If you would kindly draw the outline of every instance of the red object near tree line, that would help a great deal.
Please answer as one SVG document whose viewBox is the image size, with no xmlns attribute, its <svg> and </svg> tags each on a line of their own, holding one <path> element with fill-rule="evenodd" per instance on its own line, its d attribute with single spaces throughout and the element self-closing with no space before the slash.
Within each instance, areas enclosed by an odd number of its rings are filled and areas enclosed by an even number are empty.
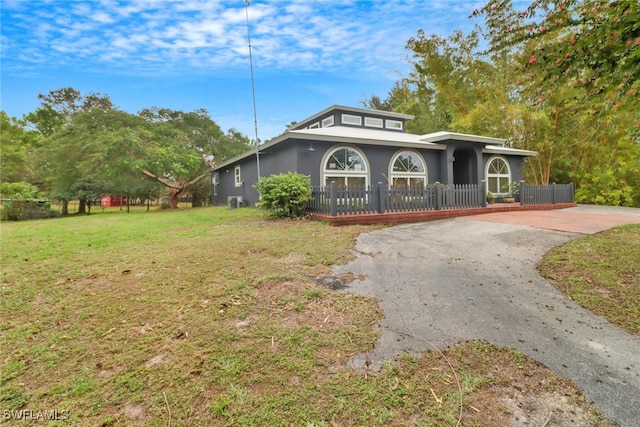
<svg viewBox="0 0 640 427">
<path fill-rule="evenodd" d="M 118 195 L 101 195 L 101 207 L 109 207 L 126 206 L 127 202 L 126 196 Z"/>
</svg>

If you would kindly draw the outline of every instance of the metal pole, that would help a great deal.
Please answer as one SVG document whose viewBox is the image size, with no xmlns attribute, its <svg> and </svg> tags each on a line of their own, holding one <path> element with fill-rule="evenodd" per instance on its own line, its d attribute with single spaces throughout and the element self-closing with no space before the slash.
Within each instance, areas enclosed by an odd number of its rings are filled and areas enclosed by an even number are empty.
<svg viewBox="0 0 640 427">
<path fill-rule="evenodd" d="M 249 52 L 250 66 L 251 76 L 252 90 L 253 104 L 254 124 L 255 134 L 256 154 L 257 176 L 259 181 L 260 175 L 260 170 L 259 147 L 258 129 L 257 114 L 256 105 L 255 88 L 253 68 L 252 61 L 252 52 L 250 34 L 250 30 L 248 12 L 248 8 L 250 4 L 250 0 L 245 0 L 246 4 L 245 10 L 246 14 L 247 33 Z"/>
</svg>

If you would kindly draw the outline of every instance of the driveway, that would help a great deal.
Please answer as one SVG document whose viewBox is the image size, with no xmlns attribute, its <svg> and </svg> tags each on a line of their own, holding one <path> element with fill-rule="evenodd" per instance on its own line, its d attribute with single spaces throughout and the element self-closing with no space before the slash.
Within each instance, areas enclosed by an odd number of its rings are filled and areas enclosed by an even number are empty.
<svg viewBox="0 0 640 427">
<path fill-rule="evenodd" d="M 501 346 L 513 347 L 563 376 L 572 379 L 607 417 L 622 426 L 640 426 L 640 340 L 579 306 L 559 292 L 538 274 L 536 264 L 549 249 L 587 233 L 595 233 L 622 223 L 640 222 L 640 209 L 579 206 L 574 208 L 552 211 L 498 213 L 392 227 L 360 235 L 355 248 L 358 257 L 347 265 L 336 267 L 334 274 L 349 272 L 365 278 L 350 283 L 346 291 L 376 297 L 385 313 L 380 325 L 381 336 L 372 352 L 354 356 L 349 363 L 357 368 L 379 369 L 384 361 L 404 352 L 421 352 L 435 347 L 442 348 L 467 340 L 485 340 Z"/>
</svg>

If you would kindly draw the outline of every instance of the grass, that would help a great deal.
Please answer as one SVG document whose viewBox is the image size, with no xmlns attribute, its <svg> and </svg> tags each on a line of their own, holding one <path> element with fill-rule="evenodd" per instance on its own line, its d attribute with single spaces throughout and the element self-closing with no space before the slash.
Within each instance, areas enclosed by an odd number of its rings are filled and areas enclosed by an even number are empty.
<svg viewBox="0 0 640 427">
<path fill-rule="evenodd" d="M 379 374 L 352 371 L 345 363 L 352 355 L 372 349 L 377 337 L 374 327 L 382 315 L 374 300 L 315 286 L 315 278 L 330 274 L 332 264 L 347 262 L 356 236 L 372 227 L 334 227 L 310 221 L 265 221 L 256 209 L 204 208 L 165 212 L 107 210 L 88 216 L 2 224 L 1 351 L 0 410 L 16 415 L 4 420 L 7 425 L 25 425 L 15 411 L 67 411 L 70 425 L 122 426 L 127 425 L 253 426 L 454 425 L 485 426 L 506 424 L 512 415 L 503 402 L 516 392 L 537 397 L 552 390 L 580 403 L 593 419 L 599 419 L 572 385 L 517 352 L 474 341 L 445 351 L 401 356 L 398 363 L 387 363 Z"/>
<path fill-rule="evenodd" d="M 640 337 L 640 224 L 628 224 L 596 234 L 583 237 L 551 250 L 544 258 L 539 267 L 541 274 L 553 283 L 564 293 L 584 307 L 635 335 Z"/>
</svg>

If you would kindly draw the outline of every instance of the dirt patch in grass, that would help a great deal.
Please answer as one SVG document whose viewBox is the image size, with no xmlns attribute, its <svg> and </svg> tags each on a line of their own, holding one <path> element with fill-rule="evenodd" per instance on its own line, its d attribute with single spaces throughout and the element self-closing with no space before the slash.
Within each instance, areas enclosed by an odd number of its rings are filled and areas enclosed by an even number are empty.
<svg viewBox="0 0 640 427">
<path fill-rule="evenodd" d="M 616 425 L 604 419 L 591 407 L 577 387 L 572 382 L 559 377 L 540 364 L 523 356 L 512 349 L 496 348 L 485 343 L 471 342 L 463 346 L 471 371 L 484 373 L 486 380 L 477 391 L 469 396 L 467 408 L 463 416 L 464 425 L 508 426 L 515 427 L 542 426 L 572 426 L 589 427 L 593 426 L 610 427 Z"/>
</svg>

